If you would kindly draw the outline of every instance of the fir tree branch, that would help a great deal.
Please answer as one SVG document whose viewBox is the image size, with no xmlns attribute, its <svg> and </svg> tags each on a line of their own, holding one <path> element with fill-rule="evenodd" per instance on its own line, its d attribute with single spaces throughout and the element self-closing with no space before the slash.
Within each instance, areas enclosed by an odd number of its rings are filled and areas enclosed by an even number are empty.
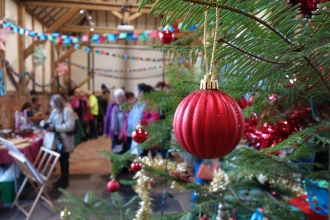
<svg viewBox="0 0 330 220">
<path fill-rule="evenodd" d="M 309 42 L 321 28 L 322 28 L 329 17 L 330 15 L 330 10 L 328 10 L 327 14 L 323 18 L 321 21 L 321 22 L 314 30 L 305 42 L 298 50 L 303 50 Z"/>
<path fill-rule="evenodd" d="M 268 60 L 258 56 L 254 55 L 253 54 L 243 50 L 227 41 L 223 38 L 219 38 L 218 41 L 220 43 L 224 43 L 233 48 L 239 51 L 240 52 L 252 57 L 253 57 L 261 61 L 262 61 L 273 64 L 278 65 L 284 65 L 288 63 L 275 62 L 270 60 Z"/>
<path fill-rule="evenodd" d="M 118 193 L 114 193 L 114 196 L 117 201 L 117 203 L 120 205 L 118 206 L 119 210 L 120 220 L 124 220 L 122 210 L 122 206 L 121 208 L 122 203 L 121 205 L 118 198 Z"/>
<path fill-rule="evenodd" d="M 308 57 L 304 56 L 303 57 L 307 63 L 313 70 L 317 75 L 325 88 L 328 91 L 326 92 L 330 94 L 330 88 L 323 76 L 319 69 L 318 70 Z"/>
<path fill-rule="evenodd" d="M 215 7 L 219 8 L 236 13 L 243 15 L 261 24 L 270 30 L 274 33 L 284 41 L 290 45 L 295 46 L 295 44 L 284 35 L 271 25 L 269 24 L 265 21 L 259 18 L 254 15 L 239 9 L 231 7 L 227 5 L 214 3 L 202 1 L 200 0 L 182 0 L 185 2 L 189 2 L 194 4 L 203 5 L 210 7 Z"/>
</svg>

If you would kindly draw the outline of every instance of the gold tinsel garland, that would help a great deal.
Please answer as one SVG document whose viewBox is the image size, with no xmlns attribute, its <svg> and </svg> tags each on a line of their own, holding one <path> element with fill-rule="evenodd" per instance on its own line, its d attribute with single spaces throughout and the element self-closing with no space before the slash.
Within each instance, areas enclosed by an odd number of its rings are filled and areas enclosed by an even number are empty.
<svg viewBox="0 0 330 220">
<path fill-rule="evenodd" d="M 159 171 L 165 171 L 166 160 L 161 158 L 157 158 L 153 159 L 146 157 L 135 159 L 140 162 L 144 165 L 141 170 L 137 172 L 133 178 L 137 179 L 137 183 L 134 188 L 135 191 L 138 195 L 141 200 L 139 209 L 137 212 L 134 220 L 147 220 L 152 211 L 152 200 L 149 193 L 151 183 L 154 180 L 148 175 L 150 175 L 144 168 L 144 166 L 148 166 L 152 169 Z M 229 177 L 222 169 L 214 170 L 214 177 L 211 183 L 206 189 L 210 192 L 219 192 L 224 191 L 229 183 Z M 178 172 L 187 172 L 186 168 L 184 164 L 180 164 L 178 165 L 174 162 L 168 160 L 167 169 L 169 173 L 172 170 L 178 170 Z M 184 189 L 185 184 L 180 181 L 171 181 L 171 188 Z"/>
<path fill-rule="evenodd" d="M 280 185 L 285 189 L 290 190 L 293 194 L 295 196 L 300 196 L 305 194 L 306 192 L 304 188 L 303 187 L 302 183 L 300 183 L 298 176 L 295 180 L 289 179 L 287 179 L 283 177 L 276 178 L 269 177 L 263 174 L 260 174 L 256 176 L 258 180 L 261 184 L 264 184 L 266 180 L 267 181 L 272 185 Z"/>
<path fill-rule="evenodd" d="M 143 165 L 141 170 L 137 172 L 133 178 L 137 179 L 137 183 L 134 188 L 135 192 L 137 193 L 139 197 L 142 201 L 140 203 L 140 207 L 137 212 L 135 217 L 134 220 L 147 220 L 152 210 L 152 199 L 150 196 L 149 191 L 151 187 L 150 188 L 150 184 L 151 182 L 152 184 L 153 180 L 149 175 L 151 175 L 145 170 Z M 166 162 L 167 161 L 161 158 L 156 158 L 152 160 L 147 157 L 143 157 L 136 160 L 153 169 L 160 171 L 164 171 Z M 172 170 L 176 167 L 175 163 L 168 161 L 168 170 Z"/>
<path fill-rule="evenodd" d="M 152 200 L 152 199 L 149 194 L 149 189 L 148 184 L 151 180 L 151 179 L 147 174 L 147 172 L 143 169 L 139 170 L 134 177 L 134 179 L 137 179 L 137 183 L 134 188 L 135 192 L 137 193 L 139 197 L 142 201 L 140 203 L 140 207 L 136 214 L 135 219 L 133 220 L 147 220 L 152 210 L 151 208 Z"/>
</svg>

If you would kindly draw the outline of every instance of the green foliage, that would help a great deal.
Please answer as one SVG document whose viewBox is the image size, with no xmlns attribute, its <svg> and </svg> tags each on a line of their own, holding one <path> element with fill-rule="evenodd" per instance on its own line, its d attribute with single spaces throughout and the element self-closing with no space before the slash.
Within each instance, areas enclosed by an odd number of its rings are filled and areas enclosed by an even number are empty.
<svg viewBox="0 0 330 220">
<path fill-rule="evenodd" d="M 59 203 L 60 202 L 68 203 L 68 208 L 72 215 L 73 219 L 82 219 L 84 220 L 95 219 L 105 220 L 110 218 L 108 217 L 115 217 L 119 220 L 132 220 L 134 217 L 134 212 L 130 209 L 139 201 L 137 196 L 132 197 L 128 202 L 124 203 L 123 199 L 118 192 L 111 193 L 110 201 L 104 199 L 100 199 L 96 198 L 95 192 L 90 191 L 85 194 L 84 199 L 81 199 L 66 191 L 62 189 L 59 190 L 67 197 L 62 199 L 59 199 Z"/>
<path fill-rule="evenodd" d="M 319 106 L 325 109 L 325 113 L 328 114 L 330 89 L 329 80 L 329 54 L 328 31 L 330 27 L 330 2 L 322 5 L 315 16 L 310 19 L 296 17 L 299 6 L 292 7 L 283 0 L 158 0 L 154 5 L 150 13 L 163 17 L 162 24 L 170 25 L 179 18 L 183 18 L 182 31 L 188 30 L 193 25 L 199 26 L 193 35 L 172 44 L 163 46 L 152 46 L 157 50 L 165 51 L 170 58 L 181 56 L 185 58 L 192 58 L 190 62 L 195 65 L 199 53 L 203 52 L 203 45 L 188 45 L 193 39 L 201 36 L 204 25 L 204 12 L 208 10 L 207 28 L 210 33 L 215 29 L 216 7 L 219 8 L 220 24 L 218 32 L 219 39 L 208 38 L 207 42 L 211 44 L 216 40 L 215 58 L 216 70 L 214 74 L 221 79 L 220 89 L 237 99 L 248 93 L 254 97 L 254 104 L 249 108 L 244 110 L 245 117 L 250 117 L 251 112 L 261 116 L 260 122 L 274 122 L 284 118 L 298 106 L 309 107 L 309 101 L 312 97 Z M 276 182 L 271 185 L 266 181 L 265 185 L 256 180 L 257 175 L 264 174 L 270 179 L 281 179 L 300 184 L 302 179 L 307 178 L 330 180 L 329 171 L 312 171 L 311 167 L 323 167 L 320 164 L 301 162 L 301 158 L 306 158 L 314 153 L 321 152 L 328 153 L 330 144 L 329 119 L 323 119 L 320 123 L 308 126 L 305 130 L 299 131 L 275 146 L 261 151 L 242 146 L 220 160 L 222 168 L 226 170 L 231 180 L 224 192 L 209 192 L 196 183 L 184 184 L 186 190 L 193 190 L 199 194 L 198 204 L 189 212 L 178 213 L 164 217 L 164 219 L 191 219 L 193 214 L 201 210 L 213 217 L 219 201 L 225 204 L 228 210 L 234 208 L 241 211 L 242 215 L 247 218 L 261 205 L 265 210 L 264 216 L 270 219 L 301 219 L 301 213 L 292 210 L 287 204 L 287 200 L 295 196 L 293 190 L 280 183 Z M 142 146 L 146 149 L 156 145 L 164 147 L 169 142 L 171 148 L 181 149 L 176 140 L 168 135 L 172 125 L 175 111 L 179 103 L 189 94 L 199 88 L 200 80 L 205 72 L 197 68 L 189 70 L 179 66 L 173 62 L 166 67 L 166 79 L 171 86 L 172 92 L 154 92 L 144 95 L 143 99 L 153 104 L 148 107 L 155 107 L 166 116 L 165 120 L 150 124 L 147 128 L 149 138 Z M 77 204 L 70 210 L 83 219 L 87 218 L 81 213 L 89 212 L 98 218 L 98 208 L 108 206 L 120 211 L 124 207 L 120 198 L 114 195 L 111 203 L 97 201 L 91 192 L 84 200 L 64 192 L 69 197 L 63 201 Z M 101 154 L 111 159 L 113 175 L 135 158 L 129 152 L 119 155 L 103 151 Z M 276 155 L 282 150 L 291 150 L 292 154 L 282 159 Z M 269 103 L 268 94 L 277 94 L 278 105 Z M 164 173 L 147 168 L 148 172 L 156 176 L 164 176 Z M 212 46 L 207 46 L 208 60 L 203 61 L 209 64 L 212 52 Z M 149 0 L 140 0 L 140 9 L 151 1 Z M 268 193 L 273 190 L 282 196 L 278 197 Z M 248 192 L 249 196 L 241 196 L 242 191 Z M 134 181 L 126 181 L 127 184 L 135 184 Z"/>
</svg>

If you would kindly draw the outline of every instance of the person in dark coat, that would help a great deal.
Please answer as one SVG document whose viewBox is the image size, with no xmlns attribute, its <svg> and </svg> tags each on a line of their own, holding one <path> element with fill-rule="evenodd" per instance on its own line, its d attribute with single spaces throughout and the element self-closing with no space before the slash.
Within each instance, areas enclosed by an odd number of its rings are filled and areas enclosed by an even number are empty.
<svg viewBox="0 0 330 220">
<path fill-rule="evenodd" d="M 103 134 L 104 121 L 105 119 L 108 103 L 108 102 L 103 96 L 102 92 L 96 90 L 95 95 L 98 101 L 99 109 L 99 113 L 97 117 L 97 124 L 98 132 L 99 134 Z"/>
</svg>

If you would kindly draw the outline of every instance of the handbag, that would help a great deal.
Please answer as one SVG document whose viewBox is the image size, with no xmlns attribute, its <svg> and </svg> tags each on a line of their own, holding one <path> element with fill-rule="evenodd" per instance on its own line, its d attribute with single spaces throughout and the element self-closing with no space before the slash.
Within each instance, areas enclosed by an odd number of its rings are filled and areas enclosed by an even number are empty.
<svg viewBox="0 0 330 220">
<path fill-rule="evenodd" d="M 54 140 L 53 142 L 55 145 L 55 149 L 53 150 L 59 153 L 63 153 L 64 151 L 64 145 L 61 138 L 59 133 L 55 131 L 51 132 L 53 133 Z M 52 124 L 54 128 L 55 126 L 54 118 L 51 118 L 51 124 Z M 62 116 L 63 118 L 63 115 Z M 63 122 L 63 119 L 62 120 Z"/>
<path fill-rule="evenodd" d="M 65 133 L 70 136 L 77 134 L 79 131 L 79 124 L 78 119 L 75 119 L 74 127 L 72 131 L 69 131 Z"/>
<path fill-rule="evenodd" d="M 206 163 L 202 162 L 200 166 L 197 173 L 196 177 L 201 179 L 208 180 L 212 180 L 214 176 L 214 171 L 220 168 L 219 167 L 213 163 Z"/>
<path fill-rule="evenodd" d="M 46 132 L 44 135 L 43 142 L 43 146 L 46 148 L 51 150 L 52 148 L 53 150 L 54 144 L 54 136 L 55 136 L 53 132 Z"/>
</svg>

